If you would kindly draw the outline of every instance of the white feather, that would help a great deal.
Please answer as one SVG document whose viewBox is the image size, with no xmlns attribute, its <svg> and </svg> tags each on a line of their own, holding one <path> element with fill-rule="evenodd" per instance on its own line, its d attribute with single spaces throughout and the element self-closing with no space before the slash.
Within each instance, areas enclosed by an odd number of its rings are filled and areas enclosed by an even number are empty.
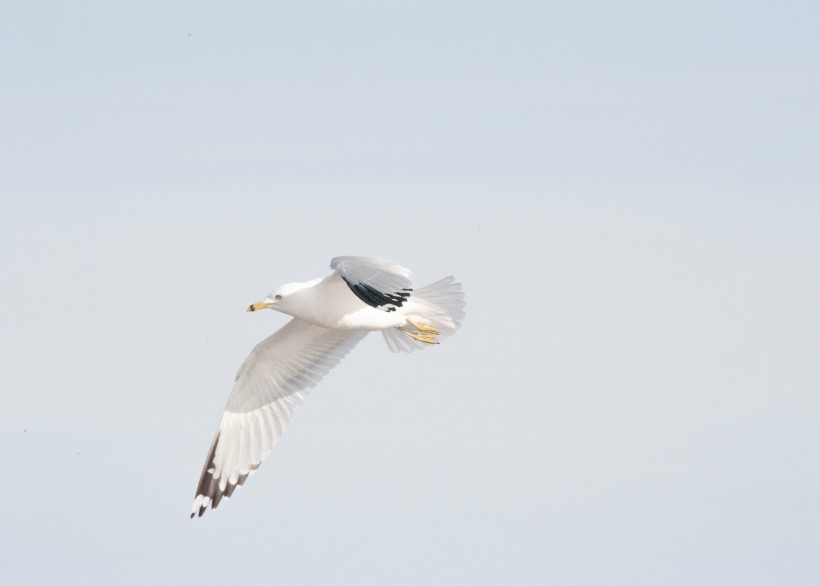
<svg viewBox="0 0 820 586">
<path fill-rule="evenodd" d="M 201 476 L 192 514 L 201 514 L 209 504 L 214 508 L 222 497 L 228 495 L 265 458 L 284 431 L 295 405 L 300 402 L 303 394 L 312 388 L 366 335 L 366 331 L 334 330 L 293 319 L 281 329 L 256 346 L 239 370 L 233 390 L 229 398 L 210 453 Z"/>
</svg>

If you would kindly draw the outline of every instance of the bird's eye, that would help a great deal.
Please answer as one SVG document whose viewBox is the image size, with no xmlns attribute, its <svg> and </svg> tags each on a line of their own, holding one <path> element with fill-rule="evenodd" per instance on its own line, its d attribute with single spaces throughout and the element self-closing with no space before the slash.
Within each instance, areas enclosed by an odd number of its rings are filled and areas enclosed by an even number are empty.
<svg viewBox="0 0 820 586">
<path fill-rule="evenodd" d="M 274 299 L 278 301 L 279 300 L 281 300 L 282 296 L 279 294 L 278 294 L 274 296 Z"/>
</svg>

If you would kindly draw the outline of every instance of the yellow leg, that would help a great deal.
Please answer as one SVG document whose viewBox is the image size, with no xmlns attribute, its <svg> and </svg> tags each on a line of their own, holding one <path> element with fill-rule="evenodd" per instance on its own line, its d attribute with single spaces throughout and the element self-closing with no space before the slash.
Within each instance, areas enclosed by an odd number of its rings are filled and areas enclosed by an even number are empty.
<svg viewBox="0 0 820 586">
<path fill-rule="evenodd" d="M 422 332 L 434 335 L 438 335 L 440 332 L 436 329 L 428 325 L 420 323 L 407 319 L 406 321 L 411 325 L 421 332 Z"/>
<path fill-rule="evenodd" d="M 440 344 L 433 336 L 423 333 L 413 333 L 398 327 L 397 329 L 402 332 L 406 334 L 415 340 L 429 344 Z"/>
</svg>

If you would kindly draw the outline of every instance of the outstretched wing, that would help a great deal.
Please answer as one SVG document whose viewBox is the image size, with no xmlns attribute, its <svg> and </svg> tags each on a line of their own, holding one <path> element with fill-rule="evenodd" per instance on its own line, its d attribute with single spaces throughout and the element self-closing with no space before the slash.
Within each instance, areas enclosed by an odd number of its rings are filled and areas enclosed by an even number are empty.
<svg viewBox="0 0 820 586">
<path fill-rule="evenodd" d="M 315 386 L 368 332 L 329 329 L 297 319 L 293 319 L 282 328 L 258 344 L 241 366 L 207 458 L 197 489 L 191 516 L 202 515 L 208 507 L 216 508 L 223 497 L 229 498 L 237 486 L 242 485 L 252 471 L 256 470 L 281 436 L 294 408 L 302 399 L 304 394 Z"/>
<path fill-rule="evenodd" d="M 412 292 L 411 273 L 408 269 L 384 259 L 364 257 L 343 256 L 332 259 L 331 266 L 360 300 L 373 307 L 387 311 L 395 311 L 396 307 L 401 307 Z"/>
</svg>

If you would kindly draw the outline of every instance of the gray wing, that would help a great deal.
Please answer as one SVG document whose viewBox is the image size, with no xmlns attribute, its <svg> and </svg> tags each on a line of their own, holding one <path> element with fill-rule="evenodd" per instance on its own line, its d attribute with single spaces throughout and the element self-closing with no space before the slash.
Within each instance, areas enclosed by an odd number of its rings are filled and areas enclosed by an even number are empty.
<svg viewBox="0 0 820 586">
<path fill-rule="evenodd" d="M 329 329 L 297 319 L 293 319 L 282 328 L 258 344 L 241 366 L 207 458 L 197 489 L 191 516 L 202 515 L 208 507 L 216 508 L 223 497 L 230 497 L 237 486 L 242 485 L 252 471 L 256 470 L 282 434 L 295 406 L 300 403 L 305 393 L 314 387 L 368 332 Z"/>
<path fill-rule="evenodd" d="M 384 259 L 365 257 L 342 256 L 332 259 L 331 266 L 359 299 L 370 306 L 388 311 L 395 311 L 396 307 L 401 307 L 412 291 L 411 272 L 407 269 L 390 261 Z"/>
</svg>

